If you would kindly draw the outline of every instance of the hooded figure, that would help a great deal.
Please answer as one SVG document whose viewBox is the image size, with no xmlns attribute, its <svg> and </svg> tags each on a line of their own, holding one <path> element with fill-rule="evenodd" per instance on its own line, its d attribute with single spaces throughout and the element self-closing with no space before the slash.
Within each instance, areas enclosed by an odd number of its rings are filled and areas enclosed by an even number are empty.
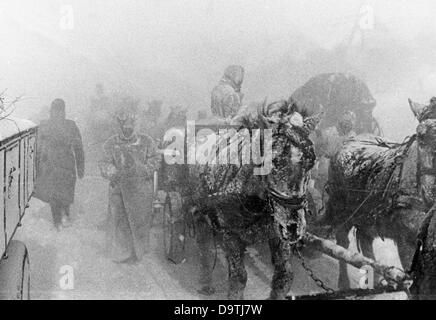
<svg viewBox="0 0 436 320">
<path fill-rule="evenodd" d="M 159 164 L 159 159 L 154 141 L 148 136 L 135 133 L 136 109 L 129 106 L 118 111 L 116 117 L 119 127 L 119 133 L 107 140 L 104 146 L 104 157 L 99 163 L 101 174 L 105 179 L 109 180 L 109 216 L 108 237 L 112 259 L 117 262 L 124 263 L 134 263 L 139 260 L 148 249 L 152 214 L 153 184 L 153 175 Z"/>
<path fill-rule="evenodd" d="M 163 134 L 163 129 L 159 120 L 161 119 L 163 101 L 159 100 L 153 100 L 148 103 L 148 109 L 138 112 L 138 121 L 140 125 L 138 128 L 138 132 L 146 134 L 150 136 L 154 139 L 160 139 Z"/>
<path fill-rule="evenodd" d="M 213 90 L 211 96 L 211 108 L 212 114 L 218 117 L 225 118 L 233 117 L 238 111 L 242 104 L 243 95 L 241 92 L 241 87 L 244 77 L 244 71 L 243 67 L 236 65 L 231 65 L 226 68 L 224 75 L 217 86 Z"/>
<path fill-rule="evenodd" d="M 86 125 L 86 131 L 84 132 L 84 136 L 89 139 L 92 145 L 99 144 L 107 139 L 116 133 L 111 125 L 111 111 L 114 107 L 113 99 L 106 94 L 102 84 L 97 84 L 95 88 L 95 93 L 90 99 L 90 104 L 88 110 L 84 115 L 85 117 L 84 122 Z"/>
<path fill-rule="evenodd" d="M 324 191 L 328 181 L 330 161 L 341 148 L 344 142 L 356 136 L 355 130 L 356 122 L 356 116 L 354 112 L 350 111 L 345 111 L 339 118 L 336 125 L 325 129 L 322 133 L 322 136 L 316 140 L 315 146 L 317 149 L 318 154 L 316 167 L 311 171 L 314 182 L 314 187 L 310 190 L 312 198 L 316 207 L 315 212 L 321 213 L 324 208 L 325 196 Z"/>
<path fill-rule="evenodd" d="M 76 171 L 79 178 L 83 178 L 84 174 L 84 154 L 81 135 L 79 130 L 74 121 L 65 118 L 65 102 L 61 99 L 57 99 L 52 102 L 50 112 L 50 119 L 42 121 L 39 127 L 38 134 L 37 171 L 37 177 L 35 185 L 35 196 L 41 200 L 50 204 L 55 227 L 59 230 L 62 223 L 62 213 L 69 219 L 69 207 L 74 202 L 74 197 L 76 178 Z"/>
<path fill-rule="evenodd" d="M 356 117 L 354 128 L 357 134 L 368 133 L 373 133 L 377 135 L 381 135 L 381 130 L 372 114 L 377 102 L 372 95 L 368 87 L 362 80 L 351 74 L 337 73 L 324 73 L 316 76 L 312 78 L 301 87 L 296 90 L 289 99 L 289 103 L 295 103 L 297 107 L 296 111 L 300 113 L 304 116 L 308 116 L 319 113 L 322 109 L 324 112 L 324 117 L 318 128 L 319 132 L 327 128 L 336 126 L 338 117 L 348 111 L 352 111 Z"/>
</svg>

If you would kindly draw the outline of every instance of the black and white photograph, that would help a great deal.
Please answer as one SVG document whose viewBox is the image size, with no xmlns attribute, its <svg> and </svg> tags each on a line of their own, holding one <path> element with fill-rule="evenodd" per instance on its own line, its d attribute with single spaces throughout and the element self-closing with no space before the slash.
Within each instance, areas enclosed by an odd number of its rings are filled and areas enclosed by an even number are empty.
<svg viewBox="0 0 436 320">
<path fill-rule="evenodd" d="M 265 300 L 286 300 L 286 310 L 304 300 L 436 300 L 436 1 L 429 0 L 0 0 L 0 300 L 142 300 L 173 301 L 171 306 L 159 305 L 173 318 L 237 316 L 260 317 L 275 307 Z"/>
</svg>

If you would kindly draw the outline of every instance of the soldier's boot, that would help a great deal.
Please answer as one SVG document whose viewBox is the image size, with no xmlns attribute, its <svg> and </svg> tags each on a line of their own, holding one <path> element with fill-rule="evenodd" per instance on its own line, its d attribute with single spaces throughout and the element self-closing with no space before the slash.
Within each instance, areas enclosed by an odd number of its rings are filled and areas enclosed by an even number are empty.
<svg viewBox="0 0 436 320">
<path fill-rule="evenodd" d="M 53 219 L 53 223 L 56 231 L 58 231 L 58 232 L 62 230 L 62 206 L 59 202 L 55 201 L 52 201 L 50 204 Z"/>
<path fill-rule="evenodd" d="M 66 228 L 71 227 L 72 225 L 72 220 L 70 214 L 70 208 L 71 207 L 67 206 L 63 208 L 65 214 L 63 215 L 62 220 L 62 226 Z"/>
<path fill-rule="evenodd" d="M 65 208 L 64 206 L 65 218 L 65 226 L 68 227 L 72 226 L 72 221 L 73 223 L 72 218 L 70 212 L 70 206 L 66 206 Z"/>
<path fill-rule="evenodd" d="M 114 261 L 117 263 L 122 264 L 129 264 L 131 265 L 136 264 L 140 261 L 136 255 L 137 254 L 133 253 L 129 257 L 123 260 L 118 261 Z"/>
</svg>

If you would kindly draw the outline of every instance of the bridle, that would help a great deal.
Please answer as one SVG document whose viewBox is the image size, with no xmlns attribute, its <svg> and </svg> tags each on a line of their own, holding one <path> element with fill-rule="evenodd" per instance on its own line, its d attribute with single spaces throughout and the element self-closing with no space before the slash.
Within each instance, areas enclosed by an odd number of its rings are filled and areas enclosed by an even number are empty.
<svg viewBox="0 0 436 320">
<path fill-rule="evenodd" d="M 308 205 L 307 202 L 307 197 L 305 193 L 303 196 L 289 196 L 271 186 L 269 179 L 266 179 L 267 187 L 266 189 L 271 199 L 285 206 L 291 210 L 295 210 L 306 209 Z M 296 140 L 296 135 L 291 131 L 287 128 L 286 135 L 292 145 L 302 151 L 302 159 L 301 161 L 305 162 L 308 160 L 313 163 L 315 159 L 315 154 L 313 150 L 313 144 L 311 140 L 301 132 L 297 133 L 300 137 Z M 307 177 L 303 177 L 305 185 L 308 184 Z M 303 163 L 305 174 L 307 174 L 307 169 Z"/>
<path fill-rule="evenodd" d="M 304 236 L 306 231 L 306 226 L 305 215 L 309 212 L 306 191 L 302 196 L 301 194 L 291 195 L 287 195 L 273 187 L 268 177 L 266 177 L 265 181 L 267 185 L 266 189 L 268 196 L 268 200 L 271 214 L 274 218 L 274 224 L 276 232 L 291 246 L 300 243 Z M 297 147 L 303 154 L 301 159 L 304 172 L 302 178 L 305 185 L 304 190 L 307 190 L 308 178 L 308 168 L 306 167 L 308 162 L 314 162 L 315 156 L 312 142 L 303 134 L 299 132 L 297 136 L 293 133 L 287 130 L 286 135 L 294 147 Z M 283 212 L 283 209 L 291 215 L 286 218 L 280 215 L 279 211 Z M 294 224 L 295 231 L 289 231 L 288 228 Z"/>
<path fill-rule="evenodd" d="M 303 197 L 297 196 L 289 196 L 285 195 L 281 192 L 270 186 L 267 187 L 268 194 L 272 199 L 273 200 L 283 205 L 291 210 L 299 210 L 303 209 L 307 207 L 307 199 L 306 195 L 302 196 Z"/>
</svg>

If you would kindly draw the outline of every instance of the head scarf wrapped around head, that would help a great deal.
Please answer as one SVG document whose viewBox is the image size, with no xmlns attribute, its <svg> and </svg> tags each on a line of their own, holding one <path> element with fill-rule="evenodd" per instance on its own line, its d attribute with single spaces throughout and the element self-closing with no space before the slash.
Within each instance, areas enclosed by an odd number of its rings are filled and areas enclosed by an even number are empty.
<svg viewBox="0 0 436 320">
<path fill-rule="evenodd" d="M 135 126 L 137 118 L 138 107 L 139 101 L 131 98 L 124 98 L 121 103 L 120 107 L 118 109 L 115 113 L 115 117 L 119 125 L 121 130 L 121 134 L 126 138 L 130 138 L 134 134 Z"/>
<path fill-rule="evenodd" d="M 66 116 L 65 113 L 65 101 L 62 99 L 59 98 L 52 101 L 54 102 L 51 103 L 50 114 L 50 118 L 54 120 L 64 120 Z"/>
<path fill-rule="evenodd" d="M 244 69 L 242 66 L 236 65 L 231 65 L 226 68 L 224 73 L 223 80 L 224 81 L 231 84 L 231 85 L 235 90 L 239 92 L 244 78 Z"/>
</svg>

